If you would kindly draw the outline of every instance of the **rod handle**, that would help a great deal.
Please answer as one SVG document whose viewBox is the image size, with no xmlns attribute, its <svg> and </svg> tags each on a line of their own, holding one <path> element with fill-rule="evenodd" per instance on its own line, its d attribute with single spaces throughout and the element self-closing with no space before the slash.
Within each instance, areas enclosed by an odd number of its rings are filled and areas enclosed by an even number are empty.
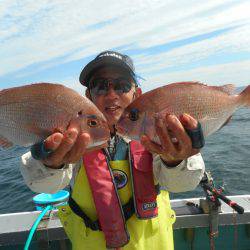
<svg viewBox="0 0 250 250">
<path fill-rule="evenodd" d="M 239 205 L 236 203 L 232 201 L 229 203 L 231 203 L 230 206 L 236 211 L 237 211 L 238 214 L 243 214 L 244 212 L 244 208 Z"/>
</svg>

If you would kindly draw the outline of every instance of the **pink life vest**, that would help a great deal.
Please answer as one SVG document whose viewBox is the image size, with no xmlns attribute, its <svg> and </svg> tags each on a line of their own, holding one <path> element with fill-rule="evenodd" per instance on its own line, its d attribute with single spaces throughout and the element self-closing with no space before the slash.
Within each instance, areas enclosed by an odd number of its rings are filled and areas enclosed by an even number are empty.
<svg viewBox="0 0 250 250">
<path fill-rule="evenodd" d="M 101 150 L 97 150 L 84 155 L 83 160 L 84 165 L 93 197 L 101 229 L 105 236 L 107 248 L 117 248 L 126 245 L 129 241 L 129 234 L 127 230 L 121 202 L 119 198 L 111 168 L 107 159 L 103 151 Z M 129 144 L 129 156 L 132 185 L 133 198 L 136 216 L 141 219 L 147 219 L 155 217 L 158 215 L 158 210 L 156 201 L 157 195 L 153 178 L 153 161 L 152 154 L 145 150 L 145 149 L 138 141 L 131 141 Z"/>
</svg>

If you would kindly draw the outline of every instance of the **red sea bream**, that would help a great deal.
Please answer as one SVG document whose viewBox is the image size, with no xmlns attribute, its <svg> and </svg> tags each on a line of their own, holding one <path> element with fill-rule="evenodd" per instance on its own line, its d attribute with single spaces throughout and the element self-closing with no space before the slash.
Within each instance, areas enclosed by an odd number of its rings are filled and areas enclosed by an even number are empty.
<svg viewBox="0 0 250 250">
<path fill-rule="evenodd" d="M 138 98 L 128 106 L 119 121 L 117 127 L 118 133 L 131 139 L 139 140 L 142 135 L 144 134 L 148 135 L 150 139 L 157 141 L 157 138 L 154 124 L 155 124 L 155 115 L 175 114 L 177 117 L 184 113 L 190 114 L 200 122 L 205 136 L 209 135 L 220 129 L 230 118 L 237 109 L 244 106 L 250 106 L 250 86 L 246 87 L 239 95 L 233 95 L 234 86 L 230 84 L 222 86 L 209 86 L 196 82 L 179 82 L 157 88 L 144 94 Z"/>
<path fill-rule="evenodd" d="M 106 119 L 98 109 L 90 100 L 71 89 L 59 84 L 41 83 L 6 89 L 0 91 L 0 146 L 5 147 L 9 147 L 15 144 L 25 146 L 29 146 L 44 139 L 55 131 L 59 131 L 64 132 L 71 121 L 79 123 L 81 128 L 82 132 L 88 132 L 93 141 L 90 147 L 96 146 L 105 143 L 109 138 L 110 134 Z"/>
</svg>

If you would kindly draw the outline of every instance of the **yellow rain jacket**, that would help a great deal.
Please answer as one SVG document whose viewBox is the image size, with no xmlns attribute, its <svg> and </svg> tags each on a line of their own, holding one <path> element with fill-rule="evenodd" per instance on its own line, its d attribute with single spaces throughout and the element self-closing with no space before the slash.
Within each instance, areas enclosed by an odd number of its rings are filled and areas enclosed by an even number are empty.
<svg viewBox="0 0 250 250">
<path fill-rule="evenodd" d="M 167 191 L 162 190 L 157 198 L 158 210 L 158 215 L 156 218 L 145 220 L 141 220 L 136 217 L 135 214 L 126 222 L 128 231 L 130 235 L 130 242 L 121 249 L 126 250 L 145 250 L 149 249 L 160 250 L 174 250 L 172 225 L 175 220 L 175 212 L 171 209 L 170 204 L 169 195 Z M 94 231 L 86 227 L 82 219 L 73 212 L 68 205 L 60 207 L 59 212 L 59 216 L 63 226 L 68 236 L 72 243 L 73 250 L 99 250 L 106 249 L 106 244 L 103 232 L 101 231 Z M 75 181 L 72 197 L 80 207 L 93 221 L 97 219 L 95 207 L 91 191 L 86 174 L 84 166 L 83 165 L 80 169 Z M 126 173 L 128 180 L 125 186 L 117 191 L 118 192 L 122 205 L 126 204 L 132 196 L 131 181 L 130 177 L 129 162 L 126 160 L 120 160 L 116 161 L 110 161 L 110 165 L 113 170 L 115 169 L 120 170 Z"/>
</svg>

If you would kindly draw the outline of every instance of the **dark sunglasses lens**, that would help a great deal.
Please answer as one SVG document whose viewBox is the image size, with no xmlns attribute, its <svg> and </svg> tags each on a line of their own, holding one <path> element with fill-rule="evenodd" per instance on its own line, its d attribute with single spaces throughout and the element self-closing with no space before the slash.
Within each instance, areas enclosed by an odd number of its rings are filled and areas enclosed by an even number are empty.
<svg viewBox="0 0 250 250">
<path fill-rule="evenodd" d="M 93 88 L 99 87 L 103 85 L 105 81 L 105 79 L 101 78 L 95 78 L 97 79 L 93 79 L 90 83 L 90 87 Z"/>
<path fill-rule="evenodd" d="M 108 89 L 108 85 L 106 79 L 100 78 L 96 78 L 98 79 L 94 79 L 90 84 L 90 88 L 92 93 L 96 95 L 101 95 L 106 94 L 106 93 Z"/>
<path fill-rule="evenodd" d="M 116 84 L 115 84 L 114 88 L 117 93 L 127 93 L 131 90 L 132 86 L 131 82 L 129 80 L 122 78 L 120 78 L 116 80 Z"/>
<path fill-rule="evenodd" d="M 113 88 L 117 94 L 127 93 L 131 90 L 132 86 L 132 84 L 128 79 L 124 78 L 113 79 L 97 78 L 98 79 L 93 79 L 93 80 L 90 84 L 90 89 L 93 95 L 103 95 L 107 94 L 109 87 L 109 83 L 111 83 L 113 87 Z"/>
</svg>

